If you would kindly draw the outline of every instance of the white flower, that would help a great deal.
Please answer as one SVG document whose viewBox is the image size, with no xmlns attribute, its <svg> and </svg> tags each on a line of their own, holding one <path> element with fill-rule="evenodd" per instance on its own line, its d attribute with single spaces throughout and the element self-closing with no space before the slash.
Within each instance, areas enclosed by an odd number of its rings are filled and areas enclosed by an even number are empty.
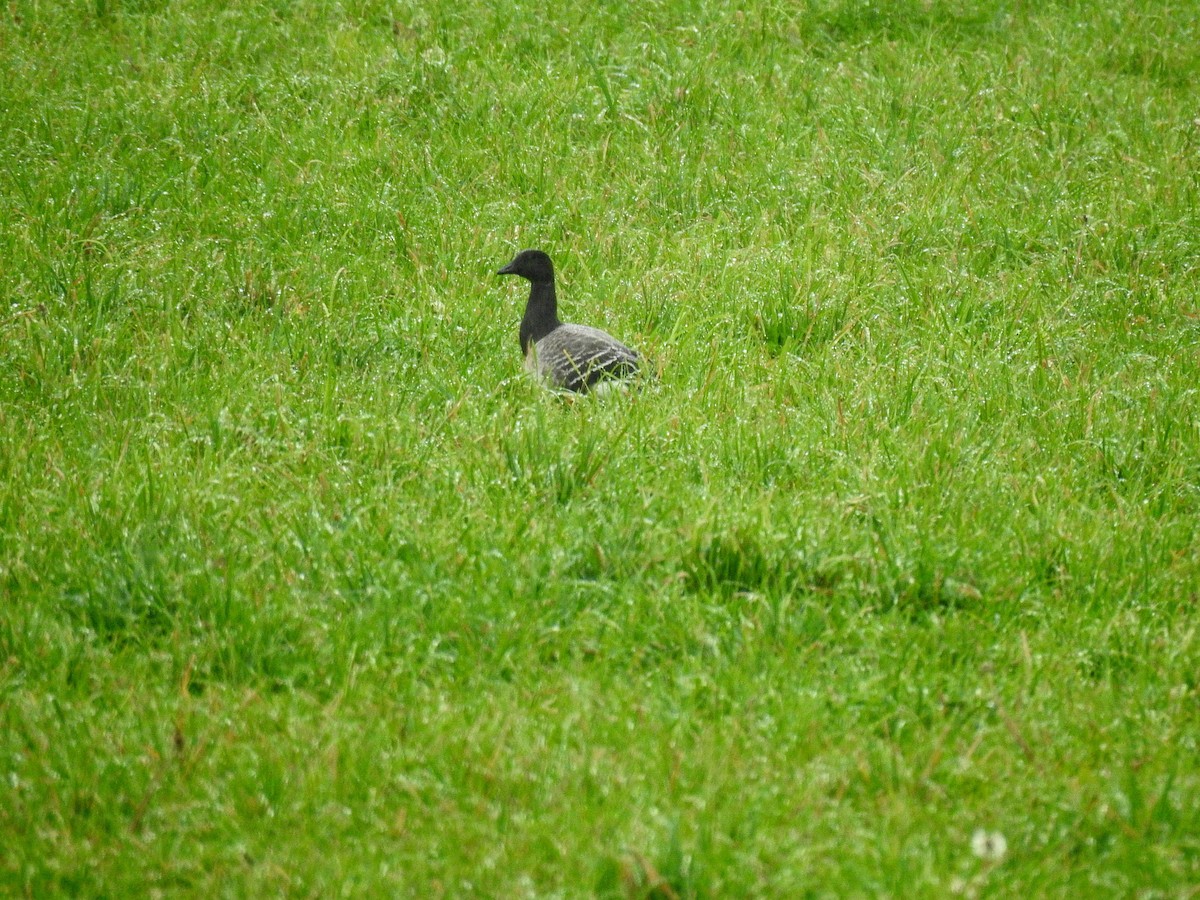
<svg viewBox="0 0 1200 900">
<path fill-rule="evenodd" d="M 991 832 L 978 828 L 972 835 L 971 844 L 972 850 L 977 857 L 990 862 L 999 862 L 1004 858 L 1007 852 L 1007 842 L 1005 836 L 999 831 Z"/>
</svg>

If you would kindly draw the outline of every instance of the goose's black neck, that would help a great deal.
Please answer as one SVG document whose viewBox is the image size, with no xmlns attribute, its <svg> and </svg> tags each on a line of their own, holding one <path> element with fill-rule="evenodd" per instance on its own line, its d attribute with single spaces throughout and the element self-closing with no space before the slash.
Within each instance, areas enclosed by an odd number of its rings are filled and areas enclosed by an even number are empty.
<svg viewBox="0 0 1200 900">
<path fill-rule="evenodd" d="M 522 351 L 528 354 L 530 342 L 538 342 L 562 323 L 558 320 L 555 286 L 553 280 L 545 282 L 532 282 L 529 296 L 519 333 Z"/>
</svg>

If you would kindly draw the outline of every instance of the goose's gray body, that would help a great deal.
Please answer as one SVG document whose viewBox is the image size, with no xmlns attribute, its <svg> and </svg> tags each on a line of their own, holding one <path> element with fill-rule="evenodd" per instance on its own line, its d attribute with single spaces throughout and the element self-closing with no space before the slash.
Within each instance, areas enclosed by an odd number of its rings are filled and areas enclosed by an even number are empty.
<svg viewBox="0 0 1200 900">
<path fill-rule="evenodd" d="M 636 376 L 639 369 L 639 357 L 635 351 L 599 329 L 573 324 L 562 324 L 526 349 L 527 368 L 549 386 L 570 391 L 585 392 L 602 382 Z"/>
<path fill-rule="evenodd" d="M 526 250 L 521 252 L 498 274 L 516 274 L 530 280 L 531 288 L 519 335 L 528 370 L 553 389 L 582 393 L 637 376 L 642 368 L 638 353 L 602 330 L 587 326 L 562 323 L 558 318 L 552 263 L 546 254 L 537 250 Z"/>
</svg>

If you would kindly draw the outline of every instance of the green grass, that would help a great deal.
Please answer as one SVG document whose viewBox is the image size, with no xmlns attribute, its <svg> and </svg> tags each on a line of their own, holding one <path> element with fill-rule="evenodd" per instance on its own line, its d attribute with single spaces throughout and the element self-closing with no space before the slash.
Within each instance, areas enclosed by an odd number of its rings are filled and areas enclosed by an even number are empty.
<svg viewBox="0 0 1200 900">
<path fill-rule="evenodd" d="M 805 896 L 1193 896 L 1200 886 L 1200 4 L 1170 0 L 1030 3 L 989 0 L 614 3 L 202 2 L 16 0 L 0 14 L 0 892 L 15 895 Z M 607 328 L 648 355 L 659 377 L 635 396 L 564 404 L 524 379 L 515 335 L 525 293 L 492 273 L 523 245 L 555 257 L 566 317 Z M 1004 859 L 979 860 L 971 849 L 977 829 L 1005 835 Z"/>
</svg>

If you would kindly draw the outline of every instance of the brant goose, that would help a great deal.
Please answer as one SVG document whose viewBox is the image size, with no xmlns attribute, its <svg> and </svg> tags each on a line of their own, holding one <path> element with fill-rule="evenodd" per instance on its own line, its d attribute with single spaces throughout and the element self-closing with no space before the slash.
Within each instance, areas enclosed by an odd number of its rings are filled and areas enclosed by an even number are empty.
<svg viewBox="0 0 1200 900">
<path fill-rule="evenodd" d="M 547 253 L 529 248 L 518 253 L 511 262 L 496 274 L 516 274 L 530 281 L 531 288 L 519 334 L 526 369 L 555 389 L 584 393 L 609 387 L 614 380 L 632 378 L 640 372 L 640 357 L 635 351 L 601 330 L 586 326 L 562 323 L 558 318 L 553 266 Z"/>
</svg>

